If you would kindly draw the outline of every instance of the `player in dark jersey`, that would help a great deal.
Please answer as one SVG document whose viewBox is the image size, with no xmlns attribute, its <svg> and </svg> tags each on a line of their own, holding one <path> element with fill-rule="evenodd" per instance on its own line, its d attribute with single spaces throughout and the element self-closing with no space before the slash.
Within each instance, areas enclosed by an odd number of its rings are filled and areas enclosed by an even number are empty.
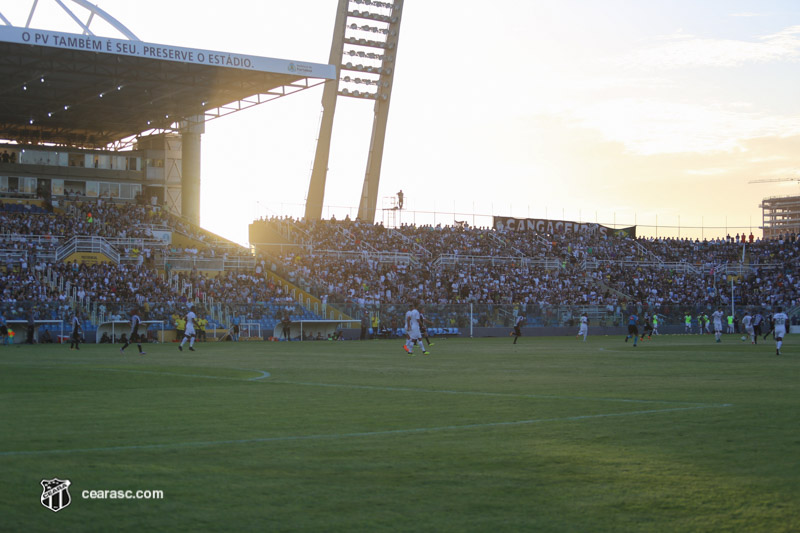
<svg viewBox="0 0 800 533">
<path fill-rule="evenodd" d="M 631 338 L 633 338 L 633 346 L 636 347 L 638 338 L 638 316 L 634 314 L 630 314 L 628 318 L 628 334 L 625 339 L 625 343 Z"/>
<path fill-rule="evenodd" d="M 72 328 L 71 340 L 70 349 L 79 350 L 79 344 L 81 340 L 80 335 L 81 330 L 80 319 L 80 312 L 76 310 L 71 320 Z"/>
<path fill-rule="evenodd" d="M 649 316 L 646 313 L 644 320 L 644 331 L 641 336 L 640 340 L 644 341 L 646 335 L 648 340 L 650 340 L 652 336 L 653 330 L 653 326 Z"/>
<path fill-rule="evenodd" d="M 524 324 L 526 319 L 524 315 L 520 313 L 515 320 L 515 324 L 513 330 L 509 335 L 514 336 L 513 344 L 517 343 L 518 338 L 522 336 L 521 329 L 522 325 Z"/>
<path fill-rule="evenodd" d="M 136 342 L 140 356 L 147 354 L 142 349 L 139 332 L 138 331 L 141 321 L 135 308 L 131 313 L 131 317 L 130 321 L 131 325 L 131 330 L 128 339 L 125 343 L 120 349 L 120 353 L 121 355 L 124 351 L 131 343 Z"/>
<path fill-rule="evenodd" d="M 419 310 L 420 314 L 420 329 L 421 337 L 428 346 L 433 346 L 433 344 L 430 340 L 427 331 L 426 323 L 430 323 L 430 321 L 425 318 L 424 313 L 424 308 L 420 306 L 418 310 Z"/>
</svg>

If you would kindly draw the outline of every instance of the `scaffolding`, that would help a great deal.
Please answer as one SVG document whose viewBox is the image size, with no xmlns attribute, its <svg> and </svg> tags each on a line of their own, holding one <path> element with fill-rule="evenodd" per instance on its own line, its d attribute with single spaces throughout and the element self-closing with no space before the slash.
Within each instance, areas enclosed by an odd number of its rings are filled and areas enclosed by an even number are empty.
<svg viewBox="0 0 800 533">
<path fill-rule="evenodd" d="M 781 196 L 764 198 L 759 206 L 762 208 L 762 227 L 764 239 L 774 239 L 791 234 L 793 235 L 800 234 L 800 196 Z"/>
</svg>

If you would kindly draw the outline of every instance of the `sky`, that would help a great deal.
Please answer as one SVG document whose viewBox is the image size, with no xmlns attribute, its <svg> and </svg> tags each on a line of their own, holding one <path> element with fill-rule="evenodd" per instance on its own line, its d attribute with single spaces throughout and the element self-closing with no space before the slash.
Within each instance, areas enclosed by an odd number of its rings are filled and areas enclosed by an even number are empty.
<svg viewBox="0 0 800 533">
<path fill-rule="evenodd" d="M 506 0 L 500 3 L 407 0 L 404 6 L 375 222 L 442 223 L 464 220 L 473 225 L 490 226 L 492 215 L 557 219 L 637 227 L 640 235 L 714 238 L 743 231 L 760 236 L 762 197 L 800 194 L 800 2 L 769 0 L 604 0 Z M 260 216 L 303 215 L 321 114 L 322 87 L 318 87 L 209 122 L 202 140 L 201 226 L 246 245 L 248 224 Z M 199 2 L 186 0 L 93 0 L 143 41 L 327 64 L 337 0 Z M 372 123 L 372 102 L 342 98 L 338 99 L 322 218 L 356 216 L 365 171 Z M 75 31 L 53 0 L 40 0 L 31 27 Z M 31 1 L 0 0 L 0 9 L 17 26 L 24 26 Z M 382 210 L 402 188 L 407 211 L 398 216 Z M 750 183 L 762 179 L 785 179 L 777 182 Z"/>
</svg>

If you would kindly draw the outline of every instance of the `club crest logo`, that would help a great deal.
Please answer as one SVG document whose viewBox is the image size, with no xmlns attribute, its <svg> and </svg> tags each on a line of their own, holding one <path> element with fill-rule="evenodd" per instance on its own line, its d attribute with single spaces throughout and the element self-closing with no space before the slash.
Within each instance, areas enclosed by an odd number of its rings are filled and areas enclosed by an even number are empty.
<svg viewBox="0 0 800 533">
<path fill-rule="evenodd" d="M 68 488 L 72 483 L 68 480 L 62 480 L 56 478 L 48 480 L 42 480 L 41 483 L 43 490 L 41 497 L 41 502 L 43 506 L 55 512 L 57 512 L 66 507 L 71 503 L 71 499 Z"/>
</svg>

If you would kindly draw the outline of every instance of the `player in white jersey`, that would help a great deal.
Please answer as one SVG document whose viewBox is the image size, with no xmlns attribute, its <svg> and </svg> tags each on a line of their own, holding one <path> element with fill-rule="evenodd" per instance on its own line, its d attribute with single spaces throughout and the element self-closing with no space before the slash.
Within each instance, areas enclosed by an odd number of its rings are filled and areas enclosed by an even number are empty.
<svg viewBox="0 0 800 533">
<path fill-rule="evenodd" d="M 580 318 L 580 328 L 576 338 L 583 336 L 583 340 L 585 343 L 588 333 L 588 324 L 589 320 L 587 314 L 583 313 Z"/>
<path fill-rule="evenodd" d="M 127 341 L 120 349 L 120 353 L 121 355 L 124 351 L 131 343 L 136 342 L 138 349 L 140 355 L 144 355 L 147 353 L 142 350 L 140 335 L 138 329 L 141 322 L 136 309 L 131 312 L 131 317 L 130 321 L 131 325 L 131 330 Z"/>
<path fill-rule="evenodd" d="M 196 315 L 191 308 L 191 304 L 188 304 L 188 311 L 185 318 L 186 322 L 184 333 L 184 336 L 179 346 L 179 350 L 182 351 L 184 343 L 188 340 L 189 342 L 189 350 L 194 351 L 193 347 L 195 340 L 195 325 Z"/>
<path fill-rule="evenodd" d="M 413 356 L 413 350 L 414 344 L 419 343 L 424 355 L 429 355 L 421 341 L 421 336 L 420 325 L 421 319 L 420 314 L 415 304 L 411 303 L 405 317 L 407 339 L 403 349 L 408 353 Z"/>
<path fill-rule="evenodd" d="M 711 317 L 713 322 L 714 328 L 714 332 L 717 343 L 721 342 L 721 337 L 723 329 L 723 320 L 724 314 L 721 309 L 718 309 L 712 313 Z"/>
<path fill-rule="evenodd" d="M 751 341 L 751 344 L 755 344 L 754 335 L 754 331 L 752 323 L 752 315 L 747 310 L 741 321 L 742 330 L 748 335 Z"/>
<path fill-rule="evenodd" d="M 773 314 L 774 335 L 776 342 L 776 355 L 781 355 L 780 350 L 782 346 L 783 337 L 785 336 L 787 331 L 786 327 L 789 322 L 789 318 L 787 314 L 783 312 L 783 308 L 778 306 L 777 313 Z"/>
</svg>

